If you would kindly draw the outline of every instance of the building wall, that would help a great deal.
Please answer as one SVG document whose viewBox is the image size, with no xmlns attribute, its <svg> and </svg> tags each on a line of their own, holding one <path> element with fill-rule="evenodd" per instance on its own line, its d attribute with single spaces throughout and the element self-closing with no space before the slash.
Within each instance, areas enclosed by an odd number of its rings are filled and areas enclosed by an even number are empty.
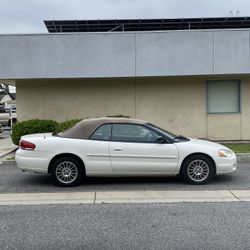
<svg viewBox="0 0 250 250">
<path fill-rule="evenodd" d="M 169 130 L 180 134 L 198 137 L 206 137 L 206 126 L 205 99 L 204 85 L 200 78 L 177 78 L 167 79 L 162 78 L 157 80 L 153 78 L 149 79 L 145 79 L 137 80 L 136 103 L 136 116 L 143 119 L 151 121 Z"/>
<path fill-rule="evenodd" d="M 63 121 L 67 119 L 78 118 L 86 118 L 113 115 L 125 114 L 131 117 L 135 117 L 135 101 L 134 92 L 135 86 L 133 80 L 121 79 L 108 79 L 96 80 L 92 79 L 88 80 L 51 80 L 41 81 L 37 80 L 27 81 L 16 81 L 17 91 L 18 98 L 17 96 L 18 118 L 20 120 L 25 120 L 33 118 L 46 119 L 54 119 L 58 121 Z"/>
<path fill-rule="evenodd" d="M 25 79 L 80 78 L 145 77 L 172 76 L 181 76 L 233 74 L 250 74 L 250 29 L 234 30 L 228 29 L 226 30 L 192 30 L 132 32 L 122 32 L 47 34 L 13 35 L 0 35 L 0 79 L 8 79 L 12 80 Z"/>
<path fill-rule="evenodd" d="M 249 139 L 250 137 L 250 79 L 248 78 L 243 78 L 242 81 L 241 89 L 242 107 L 241 127 L 242 127 L 242 138 L 245 139 L 245 138 Z"/>
<path fill-rule="evenodd" d="M 133 118 L 145 119 L 175 133 L 185 135 L 191 137 L 198 137 L 225 140 L 250 140 L 250 78 L 242 76 L 236 78 L 241 80 L 241 113 L 233 114 L 207 114 L 206 109 L 206 80 L 210 80 L 213 78 L 199 77 L 178 77 L 146 78 L 86 79 L 82 80 L 78 79 L 62 80 L 22 80 L 16 81 L 17 93 L 18 121 L 37 118 L 42 119 L 54 119 L 58 121 L 75 118 L 86 118 L 113 115 L 127 115 Z M 230 80 L 230 77 L 216 77 L 216 79 Z"/>
</svg>

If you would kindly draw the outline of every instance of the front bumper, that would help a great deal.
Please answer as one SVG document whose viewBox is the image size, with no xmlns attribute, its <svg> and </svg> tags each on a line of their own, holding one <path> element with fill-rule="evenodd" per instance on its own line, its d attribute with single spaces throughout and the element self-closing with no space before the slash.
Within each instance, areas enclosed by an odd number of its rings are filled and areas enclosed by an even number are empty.
<svg viewBox="0 0 250 250">
<path fill-rule="evenodd" d="M 233 157 L 216 157 L 215 161 L 216 163 L 216 172 L 219 176 L 219 174 L 223 174 L 230 173 L 236 171 L 237 167 L 237 159 L 236 155 L 231 156 Z"/>
</svg>

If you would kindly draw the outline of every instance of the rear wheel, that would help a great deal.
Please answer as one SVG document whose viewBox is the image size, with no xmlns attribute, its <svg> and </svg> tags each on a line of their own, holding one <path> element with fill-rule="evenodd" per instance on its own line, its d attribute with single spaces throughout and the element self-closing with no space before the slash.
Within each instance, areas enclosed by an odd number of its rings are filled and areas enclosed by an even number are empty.
<svg viewBox="0 0 250 250">
<path fill-rule="evenodd" d="M 212 178 L 214 174 L 215 168 L 214 164 L 211 159 L 203 155 L 194 155 L 184 161 L 181 173 L 182 178 L 187 182 L 194 185 L 205 184 L 209 182 Z"/>
<path fill-rule="evenodd" d="M 76 159 L 72 157 L 63 157 L 59 159 L 53 164 L 52 173 L 52 175 L 54 179 L 58 185 L 66 187 L 73 186 L 77 185 L 79 183 L 83 176 L 83 168 L 80 162 Z"/>
</svg>

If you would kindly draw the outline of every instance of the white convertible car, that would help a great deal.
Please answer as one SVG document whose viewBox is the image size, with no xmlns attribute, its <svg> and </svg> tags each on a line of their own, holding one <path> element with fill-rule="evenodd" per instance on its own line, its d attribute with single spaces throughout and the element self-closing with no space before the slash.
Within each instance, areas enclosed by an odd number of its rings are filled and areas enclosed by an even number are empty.
<svg viewBox="0 0 250 250">
<path fill-rule="evenodd" d="M 26 171 L 38 172 L 51 174 L 57 183 L 62 186 L 71 186 L 75 185 L 86 176 L 173 176 L 179 174 L 187 182 L 193 184 L 204 184 L 211 180 L 214 175 L 229 173 L 235 171 L 237 167 L 235 154 L 225 146 L 215 143 L 203 140 L 186 138 L 182 136 L 177 136 L 156 126 L 145 121 L 132 119 L 116 118 L 97 118 L 84 120 L 80 122 L 72 128 L 64 132 L 57 134 L 36 134 L 23 136 L 20 141 L 19 149 L 16 154 L 16 161 L 19 168 Z"/>
</svg>

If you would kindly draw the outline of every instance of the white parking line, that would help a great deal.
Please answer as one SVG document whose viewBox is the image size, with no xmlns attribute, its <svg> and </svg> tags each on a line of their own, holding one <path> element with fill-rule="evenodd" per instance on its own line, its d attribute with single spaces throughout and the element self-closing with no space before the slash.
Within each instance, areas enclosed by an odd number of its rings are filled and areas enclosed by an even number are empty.
<svg viewBox="0 0 250 250">
<path fill-rule="evenodd" d="M 123 203 L 158 203 L 191 202 L 227 202 L 250 201 L 250 190 L 208 190 L 204 191 L 136 191 L 92 192 L 49 193 L 22 193 L 0 194 L 0 205 L 28 205 L 51 204 L 80 204 Z"/>
</svg>

